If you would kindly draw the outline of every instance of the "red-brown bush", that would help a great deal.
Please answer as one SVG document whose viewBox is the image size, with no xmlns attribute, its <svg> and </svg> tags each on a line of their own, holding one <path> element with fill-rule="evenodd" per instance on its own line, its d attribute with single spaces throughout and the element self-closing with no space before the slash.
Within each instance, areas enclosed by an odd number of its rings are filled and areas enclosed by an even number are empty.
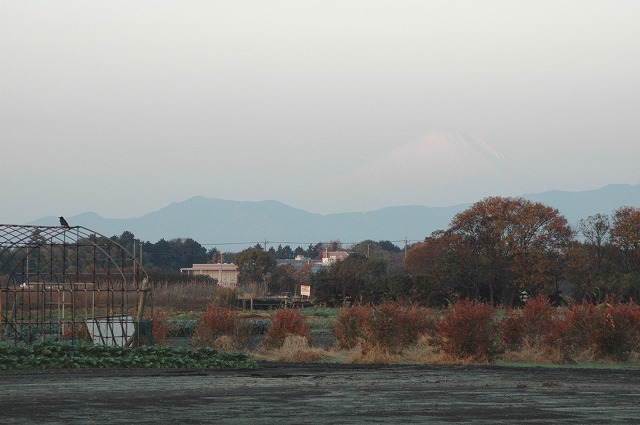
<svg viewBox="0 0 640 425">
<path fill-rule="evenodd" d="M 406 306 L 389 302 L 376 307 L 356 305 L 348 308 L 343 308 L 338 315 L 338 320 L 334 328 L 334 335 L 341 348 L 352 348 L 359 343 L 364 343 L 365 348 L 376 346 L 392 351 L 396 351 L 414 343 L 423 335 L 429 333 L 433 334 L 435 327 L 435 322 L 430 316 L 428 309 L 412 306 Z"/>
<path fill-rule="evenodd" d="M 562 348 L 568 355 L 583 351 L 593 347 L 593 339 L 594 330 L 600 326 L 597 312 L 594 304 L 584 302 L 580 304 L 571 304 L 564 316 L 563 325 Z"/>
<path fill-rule="evenodd" d="M 505 313 L 505 319 L 501 322 L 502 338 L 506 346 L 513 349 L 520 348 L 525 344 L 530 347 L 539 347 L 544 345 L 555 346 L 562 331 L 561 323 L 557 317 L 556 310 L 548 301 L 546 297 L 542 296 L 529 299 L 522 310 L 509 309 Z"/>
<path fill-rule="evenodd" d="M 355 347 L 359 341 L 366 338 L 368 324 L 370 323 L 374 310 L 372 306 L 364 305 L 354 305 L 354 306 L 342 308 L 339 313 L 337 321 L 333 328 L 333 333 L 340 348 L 349 349 Z"/>
<path fill-rule="evenodd" d="M 272 323 L 267 332 L 267 335 L 265 339 L 265 345 L 272 347 L 282 347 L 287 335 L 294 335 L 306 337 L 308 339 L 310 336 L 310 329 L 303 316 L 300 315 L 299 310 L 295 309 L 278 309 L 275 314 Z"/>
<path fill-rule="evenodd" d="M 239 320 L 238 313 L 232 309 L 227 307 L 220 307 L 212 303 L 201 317 L 196 326 L 193 339 L 196 346 L 212 346 L 217 338 L 224 336 L 235 336 L 239 327 Z"/>
<path fill-rule="evenodd" d="M 596 306 L 584 303 L 570 306 L 565 318 L 564 348 L 569 352 L 575 352 L 581 350 L 593 349 L 596 355 L 601 358 L 610 358 L 614 360 L 626 360 L 632 352 L 640 348 L 640 307 L 632 303 L 616 304 L 604 303 Z"/>
<path fill-rule="evenodd" d="M 153 319 L 152 324 L 152 334 L 153 340 L 155 344 L 164 346 L 168 345 L 168 337 L 170 329 L 170 325 L 168 321 L 169 314 L 165 312 L 156 312 Z"/>
<path fill-rule="evenodd" d="M 404 306 L 394 303 L 385 303 L 375 309 L 370 324 L 369 331 L 371 341 L 387 348 L 394 350 L 403 348 L 416 342 L 420 336 L 428 333 L 432 333 L 435 329 L 435 321 L 431 319 L 427 309 L 413 306 Z"/>
<path fill-rule="evenodd" d="M 488 304 L 480 303 L 468 300 L 463 300 L 446 309 L 442 319 L 437 325 L 437 334 L 439 338 L 442 351 L 447 354 L 459 358 L 470 358 L 476 361 L 491 361 L 500 350 L 500 327 L 496 320 L 494 307 Z"/>
</svg>

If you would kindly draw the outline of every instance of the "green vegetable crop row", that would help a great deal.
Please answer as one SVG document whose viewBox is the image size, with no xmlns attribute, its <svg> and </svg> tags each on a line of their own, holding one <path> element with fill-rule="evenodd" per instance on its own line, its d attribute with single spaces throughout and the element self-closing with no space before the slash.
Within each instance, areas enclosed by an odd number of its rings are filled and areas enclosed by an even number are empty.
<svg viewBox="0 0 640 425">
<path fill-rule="evenodd" d="M 211 368 L 219 369 L 240 368 L 257 368 L 256 362 L 244 353 L 236 352 L 225 352 L 211 348 L 203 348 L 192 350 L 177 347 L 147 346 L 132 348 L 109 346 L 85 345 L 74 345 L 46 342 L 39 344 L 20 346 L 0 345 L 0 370 L 48 369 L 67 368 Z"/>
</svg>

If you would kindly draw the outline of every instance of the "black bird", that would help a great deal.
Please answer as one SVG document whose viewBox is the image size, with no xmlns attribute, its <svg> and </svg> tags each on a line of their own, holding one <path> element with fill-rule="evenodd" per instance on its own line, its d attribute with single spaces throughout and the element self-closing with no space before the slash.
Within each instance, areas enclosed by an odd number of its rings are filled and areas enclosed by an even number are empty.
<svg viewBox="0 0 640 425">
<path fill-rule="evenodd" d="M 64 218 L 64 217 L 61 216 L 59 217 L 60 225 L 66 228 L 70 228 L 69 224 L 68 223 Z"/>
</svg>

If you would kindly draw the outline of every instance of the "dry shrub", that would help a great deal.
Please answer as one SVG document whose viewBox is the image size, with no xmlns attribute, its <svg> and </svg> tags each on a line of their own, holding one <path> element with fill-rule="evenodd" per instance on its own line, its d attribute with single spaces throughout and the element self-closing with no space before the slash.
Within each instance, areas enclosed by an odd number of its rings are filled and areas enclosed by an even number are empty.
<svg viewBox="0 0 640 425">
<path fill-rule="evenodd" d="M 609 303 L 602 304 L 595 306 L 591 304 L 583 303 L 570 306 L 565 316 L 563 346 L 566 351 L 574 356 L 589 353 L 599 359 L 611 359 L 617 361 L 623 361 L 628 360 L 632 353 L 640 348 L 640 307 L 632 303 L 627 303 L 614 305 Z"/>
<path fill-rule="evenodd" d="M 391 302 L 375 307 L 358 305 L 342 309 L 338 316 L 338 320 L 333 330 L 339 348 L 349 349 L 359 345 L 362 349 L 383 350 L 396 353 L 413 344 L 424 334 L 433 334 L 435 327 L 435 322 L 430 316 L 430 310 L 414 306 L 405 306 Z"/>
<path fill-rule="evenodd" d="M 415 343 L 423 334 L 432 333 L 435 329 L 435 322 L 431 319 L 428 309 L 412 306 L 403 306 L 396 303 L 385 303 L 375 309 L 368 330 L 368 340 L 394 351 L 398 351 Z"/>
<path fill-rule="evenodd" d="M 152 335 L 154 343 L 157 345 L 165 346 L 168 345 L 168 336 L 172 327 L 168 321 L 169 315 L 167 312 L 155 312 L 152 323 Z"/>
<path fill-rule="evenodd" d="M 434 336 L 428 335 L 422 335 L 414 344 L 404 349 L 400 354 L 403 363 L 416 364 L 439 364 L 446 363 L 443 358 L 443 355 Z"/>
<path fill-rule="evenodd" d="M 557 364 L 571 362 L 571 361 L 559 347 L 551 347 L 545 344 L 532 346 L 526 342 L 515 349 L 507 349 L 501 356 L 501 360 L 510 362 L 538 363 L 543 364 Z"/>
<path fill-rule="evenodd" d="M 215 348 L 219 349 L 223 351 L 234 351 L 238 349 L 238 344 L 234 337 L 230 335 L 221 335 L 214 340 L 211 346 Z"/>
<path fill-rule="evenodd" d="M 596 330 L 595 339 L 599 353 L 604 357 L 616 360 L 627 360 L 633 351 L 637 350 L 640 346 L 640 308 L 636 305 L 632 303 L 627 303 L 615 305 L 605 304 L 601 306 L 601 312 L 600 317 L 601 327 Z"/>
<path fill-rule="evenodd" d="M 367 329 L 372 318 L 374 310 L 372 306 L 364 305 L 354 305 L 354 306 L 343 308 L 339 312 L 337 321 L 333 328 L 333 333 L 340 348 L 347 349 L 353 348 L 361 342 L 367 333 Z"/>
<path fill-rule="evenodd" d="M 522 310 L 515 310 L 511 309 L 506 311 L 506 318 L 501 322 L 502 335 L 502 339 L 506 346 L 512 350 L 517 350 L 523 348 L 535 350 L 545 346 L 555 347 L 562 332 L 562 328 L 556 314 L 556 310 L 543 295 L 533 298 L 529 299 Z"/>
<path fill-rule="evenodd" d="M 213 304 L 208 307 L 207 311 L 203 314 L 196 325 L 192 341 L 193 345 L 197 347 L 212 347 L 216 346 L 216 342 L 220 337 L 225 336 L 233 338 L 238 335 L 239 325 L 239 320 L 238 313 L 230 308 L 222 307 Z"/>
<path fill-rule="evenodd" d="M 564 351 L 569 355 L 573 356 L 575 353 L 587 350 L 591 347 L 596 347 L 592 340 L 592 336 L 593 330 L 599 326 L 598 316 L 596 310 L 596 306 L 586 302 L 570 305 L 565 315 L 563 323 L 564 329 L 562 344 Z"/>
<path fill-rule="evenodd" d="M 392 352 L 386 347 L 376 344 L 370 344 L 362 343 L 355 347 L 351 356 L 346 362 L 350 364 L 394 364 L 401 363 L 402 359 L 400 355 Z"/>
<path fill-rule="evenodd" d="M 267 332 L 267 335 L 265 339 L 265 345 L 268 347 L 277 348 L 282 346 L 285 340 L 288 335 L 296 335 L 304 337 L 308 339 L 310 336 L 310 329 L 306 322 L 304 317 L 300 315 L 299 309 L 278 309 L 275 314 L 272 323 Z"/>
<path fill-rule="evenodd" d="M 488 304 L 465 300 L 461 300 L 445 310 L 443 317 L 437 325 L 437 334 L 440 339 L 440 345 L 443 353 L 457 359 L 469 359 L 482 362 L 491 361 L 500 350 L 500 343 L 499 326 L 495 317 L 495 308 Z"/>
<path fill-rule="evenodd" d="M 311 347 L 308 342 L 308 339 L 304 336 L 289 334 L 285 338 L 281 347 L 275 349 L 272 353 L 274 360 L 284 362 L 297 362 L 301 363 L 310 362 L 314 362 L 333 359 L 336 357 L 326 351 L 319 348 Z"/>
</svg>

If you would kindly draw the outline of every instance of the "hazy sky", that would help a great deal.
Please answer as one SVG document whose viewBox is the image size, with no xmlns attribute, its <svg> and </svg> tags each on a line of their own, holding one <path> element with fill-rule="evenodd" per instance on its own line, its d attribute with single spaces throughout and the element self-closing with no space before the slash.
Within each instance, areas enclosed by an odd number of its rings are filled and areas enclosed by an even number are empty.
<svg viewBox="0 0 640 425">
<path fill-rule="evenodd" d="M 24 223 L 45 216 L 94 211 L 106 217 L 135 217 L 196 195 L 239 200 L 275 199 L 296 207 L 321 213 L 352 210 L 354 206 L 315 194 L 324 181 L 347 173 L 426 133 L 437 130 L 472 133 L 509 158 L 526 163 L 553 180 L 553 189 L 579 190 L 596 188 L 611 183 L 640 184 L 640 1 L 452 1 L 302 1 L 87 1 L 0 1 L 0 130 L 1 150 L 0 223 Z M 373 208 L 385 206 L 385 192 L 353 193 Z M 417 199 L 414 203 L 428 205 L 438 201 Z"/>
</svg>

